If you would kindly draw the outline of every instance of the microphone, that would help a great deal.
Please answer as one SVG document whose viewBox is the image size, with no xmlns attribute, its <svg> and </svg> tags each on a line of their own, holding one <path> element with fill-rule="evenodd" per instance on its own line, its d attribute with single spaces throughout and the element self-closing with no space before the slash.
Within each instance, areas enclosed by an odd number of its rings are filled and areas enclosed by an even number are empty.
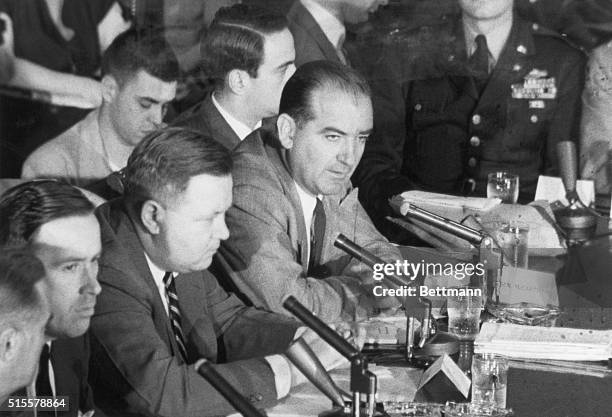
<svg viewBox="0 0 612 417">
<path fill-rule="evenodd" d="M 343 396 L 325 369 L 312 350 L 301 337 L 299 338 L 290 345 L 285 354 L 289 359 L 307 378 L 314 385 L 330 399 L 334 405 L 344 408 L 345 404 Z"/>
<path fill-rule="evenodd" d="M 293 296 L 289 296 L 283 303 L 283 307 L 297 317 L 305 324 L 342 355 L 350 361 L 359 356 L 360 352 L 353 346 L 345 340 L 320 319 L 314 315 Z"/>
<path fill-rule="evenodd" d="M 580 199 L 576 191 L 577 173 L 577 156 L 575 143 L 570 141 L 562 141 L 557 144 L 557 152 L 559 156 L 559 161 L 560 173 L 566 192 L 566 197 L 570 205 L 553 210 L 556 221 L 566 234 L 566 239 L 569 243 L 586 241 L 594 234 L 597 223 L 597 216 Z"/>
<path fill-rule="evenodd" d="M 266 417 L 263 413 L 257 409 L 222 376 L 212 365 L 207 359 L 199 359 L 194 366 L 195 370 L 221 394 L 236 410 L 246 417 Z"/>
</svg>

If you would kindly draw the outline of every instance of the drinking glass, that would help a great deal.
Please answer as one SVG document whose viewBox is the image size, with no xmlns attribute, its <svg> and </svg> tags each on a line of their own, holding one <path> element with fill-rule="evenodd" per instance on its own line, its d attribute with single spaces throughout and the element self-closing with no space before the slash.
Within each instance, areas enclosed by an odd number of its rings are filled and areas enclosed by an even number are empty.
<svg viewBox="0 0 612 417">
<path fill-rule="evenodd" d="M 460 290 L 472 291 L 473 295 L 449 295 L 447 299 L 448 321 L 449 319 L 448 327 L 449 333 L 453 334 L 457 339 L 468 341 L 474 341 L 479 332 L 479 325 L 480 315 L 483 304 L 483 298 L 482 289 L 478 288 L 461 287 L 455 289 Z"/>
<path fill-rule="evenodd" d="M 507 359 L 502 356 L 490 353 L 475 353 L 472 358 L 472 403 L 488 405 L 496 407 L 505 408 L 506 404 L 507 378 L 508 364 Z"/>
<path fill-rule="evenodd" d="M 521 268 L 528 268 L 528 245 L 529 227 L 527 224 L 519 222 L 490 222 L 482 225 L 486 231 L 491 234 L 498 244 L 503 252 L 504 260 L 510 266 Z"/>
<path fill-rule="evenodd" d="M 505 203 L 515 204 L 518 200 L 519 188 L 519 176 L 517 175 L 501 171 L 503 172 L 494 172 L 488 174 L 487 191 L 487 198 L 500 198 L 504 204 Z"/>
</svg>

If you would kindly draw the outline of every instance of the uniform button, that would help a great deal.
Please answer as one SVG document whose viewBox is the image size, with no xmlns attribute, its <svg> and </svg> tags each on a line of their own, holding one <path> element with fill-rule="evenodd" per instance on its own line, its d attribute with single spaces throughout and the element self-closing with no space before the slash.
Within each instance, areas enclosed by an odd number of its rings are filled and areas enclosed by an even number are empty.
<svg viewBox="0 0 612 417">
<path fill-rule="evenodd" d="M 472 122 L 475 126 L 476 125 L 480 124 L 481 120 L 481 116 L 477 114 L 476 114 L 472 116 Z"/>
<path fill-rule="evenodd" d="M 527 52 L 527 48 L 523 45 L 519 45 L 517 48 L 517 50 L 519 53 L 526 54 Z"/>
<path fill-rule="evenodd" d="M 517 72 L 521 70 L 521 68 L 522 68 L 520 64 L 515 64 L 513 67 L 513 71 Z"/>
<path fill-rule="evenodd" d="M 538 121 L 538 116 L 534 114 L 530 116 L 530 121 L 533 123 L 537 123 Z"/>
<path fill-rule="evenodd" d="M 470 138 L 470 142 L 471 146 L 476 147 L 478 147 L 480 145 L 480 141 L 479 137 L 475 136 L 473 136 Z"/>
<path fill-rule="evenodd" d="M 469 167 L 473 168 L 476 167 L 477 163 L 477 161 L 475 157 L 471 157 L 470 159 L 469 157 L 468 163 Z"/>
<path fill-rule="evenodd" d="M 422 109 L 422 105 L 419 103 L 417 103 L 414 107 L 414 108 L 416 111 L 420 111 Z"/>
<path fill-rule="evenodd" d="M 539 25 L 537 23 L 533 23 L 532 28 L 534 31 L 538 31 L 539 29 Z M 532 3 L 534 2 L 532 1 L 531 1 Z"/>
<path fill-rule="evenodd" d="M 530 4 L 531 2 L 532 4 L 537 2 L 537 0 L 529 0 Z"/>
</svg>

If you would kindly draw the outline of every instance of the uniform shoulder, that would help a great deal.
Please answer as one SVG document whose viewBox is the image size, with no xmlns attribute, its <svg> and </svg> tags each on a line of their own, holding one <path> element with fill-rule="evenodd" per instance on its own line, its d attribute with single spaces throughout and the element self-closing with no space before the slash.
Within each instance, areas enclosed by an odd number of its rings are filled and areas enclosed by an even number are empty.
<svg viewBox="0 0 612 417">
<path fill-rule="evenodd" d="M 565 34 L 546 27 L 538 23 L 532 22 L 527 22 L 530 28 L 533 37 L 536 44 L 544 44 L 546 48 L 551 48 L 561 50 L 566 53 L 573 54 L 577 56 L 586 56 L 584 49 L 574 42 Z"/>
</svg>

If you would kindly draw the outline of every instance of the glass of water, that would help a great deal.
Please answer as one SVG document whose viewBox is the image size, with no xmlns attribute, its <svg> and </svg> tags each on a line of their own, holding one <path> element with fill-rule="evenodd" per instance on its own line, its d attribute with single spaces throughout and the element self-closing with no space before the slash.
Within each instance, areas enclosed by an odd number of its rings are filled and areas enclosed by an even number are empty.
<svg viewBox="0 0 612 417">
<path fill-rule="evenodd" d="M 492 406 L 502 408 L 506 408 L 507 377 L 508 367 L 508 362 L 506 358 L 502 356 L 489 353 L 475 353 L 472 358 L 472 403 Z"/>
<path fill-rule="evenodd" d="M 448 321 L 449 319 L 448 327 L 449 333 L 453 334 L 458 339 L 466 341 L 474 341 L 479 332 L 480 316 L 483 305 L 483 299 L 484 295 L 481 288 L 462 287 L 455 289 L 459 291 L 459 295 L 448 295 L 447 299 Z"/>
<path fill-rule="evenodd" d="M 503 253 L 505 263 L 511 266 L 519 268 L 528 268 L 528 247 L 529 225 L 521 222 L 507 222 L 499 221 L 497 222 L 488 222 L 483 224 L 484 229 L 494 238 L 499 245 Z"/>
<path fill-rule="evenodd" d="M 518 199 L 519 191 L 519 176 L 511 173 L 501 171 L 501 172 L 488 173 L 487 192 L 487 198 L 500 198 L 504 204 L 505 203 L 516 204 Z"/>
</svg>

